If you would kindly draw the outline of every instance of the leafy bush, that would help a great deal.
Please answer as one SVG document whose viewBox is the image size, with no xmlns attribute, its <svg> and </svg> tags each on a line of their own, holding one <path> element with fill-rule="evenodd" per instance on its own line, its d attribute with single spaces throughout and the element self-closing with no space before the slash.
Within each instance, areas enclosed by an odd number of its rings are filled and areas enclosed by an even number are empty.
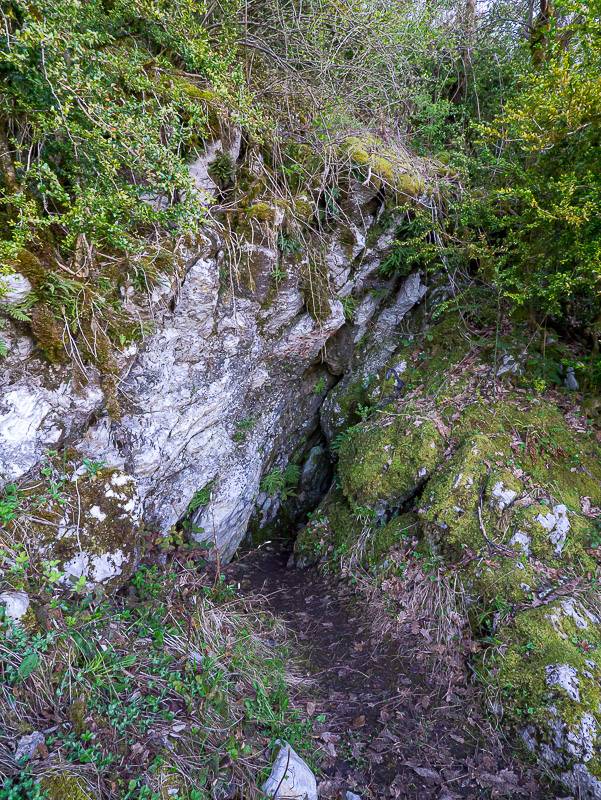
<svg viewBox="0 0 601 800">
<path fill-rule="evenodd" d="M 515 307 L 526 309 L 540 318 L 556 317 L 595 331 L 594 338 L 599 336 L 601 307 L 599 296 L 601 277 L 601 179 L 597 155 L 600 139 L 601 88 L 598 77 L 601 67 L 601 51 L 598 46 L 601 24 L 593 2 L 562 1 L 556 4 L 556 13 L 545 41 L 544 58 L 535 60 L 520 77 L 517 91 L 494 121 L 480 129 L 503 155 L 493 163 L 498 177 L 487 200 L 494 212 L 493 218 L 484 210 L 484 218 L 491 224 L 487 234 L 495 261 L 494 274 L 499 286 Z"/>
<path fill-rule="evenodd" d="M 212 86 L 225 96 L 239 86 L 242 78 L 235 64 L 236 49 L 231 47 L 231 31 L 220 25 L 218 39 L 203 26 L 200 6 L 190 0 L 140 0 L 75 4 L 69 0 L 9 0 L 5 7 L 0 68 L 4 89 L 0 102 L 2 144 L 13 156 L 2 160 L 2 213 L 7 217 L 6 237 L 0 245 L 0 256 L 9 263 L 23 247 L 49 245 L 57 235 L 62 251 L 74 255 L 84 236 L 88 246 L 106 251 L 131 251 L 151 225 L 164 225 L 176 230 L 195 230 L 204 215 L 203 198 L 195 191 L 186 167 L 186 159 L 209 132 L 219 99 Z"/>
</svg>

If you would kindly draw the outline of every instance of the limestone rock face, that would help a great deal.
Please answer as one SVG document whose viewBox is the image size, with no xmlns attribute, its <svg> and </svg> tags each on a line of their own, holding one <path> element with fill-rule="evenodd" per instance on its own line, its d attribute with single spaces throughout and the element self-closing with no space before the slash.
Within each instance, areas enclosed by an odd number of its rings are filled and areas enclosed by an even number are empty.
<svg viewBox="0 0 601 800">
<path fill-rule="evenodd" d="M 278 245 L 286 211 L 280 203 L 257 200 L 238 212 L 235 240 L 228 240 L 216 230 L 180 246 L 183 278 L 175 286 L 164 280 L 152 293 L 153 333 L 123 356 L 118 389 L 121 419 L 110 419 L 105 412 L 100 377 L 91 367 L 85 381 L 76 386 L 68 366 L 49 366 L 38 359 L 27 337 L 14 335 L 8 358 L 1 361 L 0 430 L 0 482 L 12 482 L 36 467 L 45 451 L 72 444 L 82 456 L 128 474 L 147 527 L 161 535 L 184 519 L 192 536 L 216 544 L 224 558 L 230 558 L 241 541 L 255 512 L 262 477 L 273 469 L 284 470 L 291 456 L 315 445 L 323 394 L 314 390 L 321 378 L 328 387 L 334 382 L 328 370 L 339 376 L 351 359 L 358 332 L 375 322 L 380 340 L 388 342 L 412 304 L 419 303 L 425 290 L 418 275 L 398 281 L 379 278 L 377 268 L 393 239 L 382 235 L 368 245 L 368 234 L 376 219 L 377 204 L 373 195 L 349 197 L 345 221 L 322 236 L 323 260 L 307 252 L 285 251 Z M 114 542 L 101 562 L 98 550 L 70 554 L 64 561 L 73 580 L 110 581 L 112 572 L 127 573 L 129 556 Z M 208 189 L 205 172 L 219 150 L 216 143 L 192 169 L 200 188 Z M 275 495 L 263 520 L 273 519 L 281 500 Z M 219 145 L 235 159 L 239 141 Z M 210 498 L 206 503 L 190 505 L 199 489 Z M 347 308 L 362 307 L 358 325 Z M 64 540 L 68 542 L 71 520 L 64 521 Z M 345 330 L 340 348 L 332 343 Z M 94 503 L 101 515 L 106 513 L 102 503 Z"/>
<path fill-rule="evenodd" d="M 30 339 L 6 328 L 2 332 L 9 354 L 0 361 L 0 484 L 15 481 L 37 464 L 45 451 L 56 448 L 69 439 L 76 437 L 84 431 L 93 413 L 102 407 L 103 398 L 96 369 L 89 368 L 87 384 L 78 386 L 65 366 L 50 365 L 37 356 Z"/>
</svg>

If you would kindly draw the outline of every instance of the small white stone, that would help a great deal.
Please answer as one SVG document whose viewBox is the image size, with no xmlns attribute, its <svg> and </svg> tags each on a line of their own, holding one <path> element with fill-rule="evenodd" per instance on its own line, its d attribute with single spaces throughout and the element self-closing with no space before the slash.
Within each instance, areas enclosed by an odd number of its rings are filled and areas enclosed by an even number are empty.
<svg viewBox="0 0 601 800">
<path fill-rule="evenodd" d="M 556 523 L 556 519 L 554 515 L 550 512 L 545 514 L 537 514 L 536 521 L 548 532 L 552 531 Z"/>
<path fill-rule="evenodd" d="M 9 275 L 0 276 L 0 303 L 4 303 L 14 305 L 22 303 L 28 297 L 32 290 L 31 284 L 25 276 L 19 273 L 14 273 Z"/>
<path fill-rule="evenodd" d="M 107 516 L 97 505 L 92 505 L 89 510 L 89 515 L 96 519 L 97 521 L 102 522 L 106 520 Z"/>
<path fill-rule="evenodd" d="M 134 480 L 132 476 L 125 473 L 120 472 L 116 472 L 111 476 L 111 481 L 112 485 L 118 487 L 122 487 L 130 483 Z"/>
<path fill-rule="evenodd" d="M 27 612 L 29 608 L 29 599 L 27 593 L 20 591 L 8 591 L 0 594 L 0 603 L 4 604 L 6 616 L 15 621 L 19 621 Z"/>
<path fill-rule="evenodd" d="M 580 701 L 578 672 L 574 667 L 566 664 L 556 664 L 546 666 L 546 682 L 549 687 L 557 686 L 563 690 L 570 698 L 576 702 Z"/>
<path fill-rule="evenodd" d="M 530 551 L 531 537 L 527 534 L 519 530 L 514 533 L 514 534 L 509 541 L 509 545 L 513 547 L 519 547 L 527 557 L 530 555 Z"/>
<path fill-rule="evenodd" d="M 101 583 L 120 575 L 122 571 L 121 567 L 127 559 L 122 550 L 117 550 L 111 553 L 107 553 L 91 557 L 91 576 L 95 583 Z"/>
<path fill-rule="evenodd" d="M 553 507 L 552 511 L 545 514 L 541 514 L 537 515 L 536 520 L 549 534 L 549 539 L 555 547 L 555 553 L 561 556 L 570 528 L 570 523 L 567 514 L 567 506 L 560 504 Z"/>
<path fill-rule="evenodd" d="M 523 372 L 523 366 L 517 361 L 515 357 L 510 354 L 504 354 L 500 365 L 497 370 L 496 376 L 499 377 L 505 374 L 512 374 L 521 375 Z"/>
<path fill-rule="evenodd" d="M 587 628 L 592 624 L 599 624 L 599 620 L 597 616 L 593 614 L 580 604 L 575 602 L 574 598 L 567 598 L 561 601 L 561 607 L 563 611 L 574 623 L 578 628 L 583 630 Z"/>
<path fill-rule="evenodd" d="M 279 742 L 280 748 L 269 777 L 262 787 L 262 791 L 272 800 L 317 800 L 317 786 L 315 777 L 310 768 L 287 743 Z"/>
<path fill-rule="evenodd" d="M 512 489 L 506 488 L 502 482 L 498 481 L 493 487 L 492 492 L 492 496 L 497 503 L 493 503 L 499 511 L 503 511 L 513 503 L 518 493 Z"/>
</svg>

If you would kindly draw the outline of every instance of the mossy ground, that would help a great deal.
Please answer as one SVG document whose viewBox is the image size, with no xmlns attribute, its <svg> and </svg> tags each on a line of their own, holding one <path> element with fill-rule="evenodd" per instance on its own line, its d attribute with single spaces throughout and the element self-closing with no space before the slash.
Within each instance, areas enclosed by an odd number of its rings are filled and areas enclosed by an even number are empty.
<svg viewBox="0 0 601 800">
<path fill-rule="evenodd" d="M 64 772 L 56 772 L 43 777 L 40 782 L 40 787 L 47 800 L 93 800 L 94 796 L 92 792 L 88 791 L 85 782 L 78 776 Z"/>
</svg>

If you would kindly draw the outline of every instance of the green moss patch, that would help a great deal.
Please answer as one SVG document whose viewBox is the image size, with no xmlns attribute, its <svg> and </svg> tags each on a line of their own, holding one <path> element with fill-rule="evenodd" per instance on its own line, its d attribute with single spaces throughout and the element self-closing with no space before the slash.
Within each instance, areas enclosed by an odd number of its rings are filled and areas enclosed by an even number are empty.
<svg viewBox="0 0 601 800">
<path fill-rule="evenodd" d="M 67 772 L 55 772 L 43 777 L 40 782 L 40 788 L 45 794 L 46 800 L 92 800 L 96 796 L 89 791 L 85 782 L 82 778 Z"/>
<path fill-rule="evenodd" d="M 444 446 L 444 441 L 435 424 L 429 420 L 410 420 L 409 414 L 385 421 L 371 422 L 360 428 L 343 443 L 339 453 L 340 459 L 339 465 L 341 485 L 345 495 L 352 504 L 371 507 L 382 502 L 390 506 L 399 505 L 414 493 L 420 485 L 424 483 L 440 459 Z"/>
<path fill-rule="evenodd" d="M 500 642 L 498 652 L 487 665 L 487 679 L 500 689 L 506 710 L 517 725 L 535 723 L 550 742 L 554 736 L 553 729 L 559 720 L 574 735 L 574 742 L 585 713 L 596 719 L 597 731 L 601 731 L 601 630 L 595 617 L 581 604 L 569 599 L 555 601 L 546 607 L 527 610 L 518 614 L 513 624 L 505 627 L 499 635 Z M 569 761 L 571 756 L 568 750 L 563 756 Z"/>
<path fill-rule="evenodd" d="M 399 150 L 386 145 L 375 136 L 366 135 L 361 137 L 357 136 L 348 137 L 343 144 L 343 150 L 348 156 L 353 164 L 370 172 L 371 181 L 378 188 L 382 186 L 398 196 L 412 198 L 417 196 L 425 190 L 425 179 L 417 172 L 415 162 Z"/>
</svg>

